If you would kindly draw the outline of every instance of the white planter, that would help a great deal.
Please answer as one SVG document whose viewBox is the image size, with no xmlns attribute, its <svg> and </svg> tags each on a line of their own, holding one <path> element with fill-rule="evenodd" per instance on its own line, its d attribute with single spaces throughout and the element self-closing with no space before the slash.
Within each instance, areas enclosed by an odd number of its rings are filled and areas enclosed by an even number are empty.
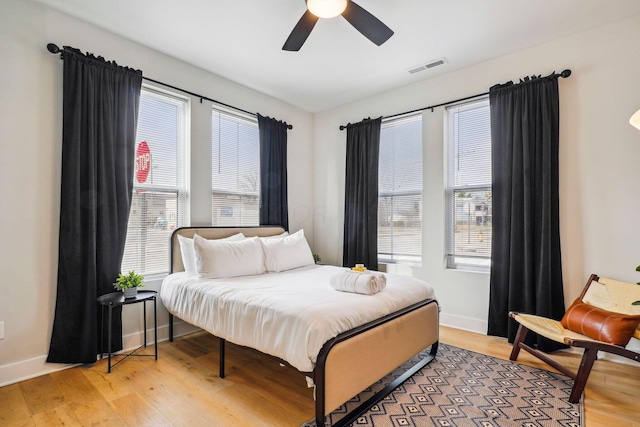
<svg viewBox="0 0 640 427">
<path fill-rule="evenodd" d="M 135 298 L 137 294 L 138 288 L 136 287 L 132 287 L 134 288 L 127 288 L 122 290 L 123 293 L 125 298 Z"/>
</svg>

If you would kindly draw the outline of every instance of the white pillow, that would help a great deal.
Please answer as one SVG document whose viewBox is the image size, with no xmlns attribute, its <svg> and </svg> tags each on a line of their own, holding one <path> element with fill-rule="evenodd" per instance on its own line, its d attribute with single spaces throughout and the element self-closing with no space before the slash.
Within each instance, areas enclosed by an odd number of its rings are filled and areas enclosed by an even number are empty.
<svg viewBox="0 0 640 427">
<path fill-rule="evenodd" d="M 284 231 L 283 233 L 276 235 L 270 236 L 260 237 L 260 239 L 272 239 L 289 236 L 289 235 L 288 231 Z"/>
<path fill-rule="evenodd" d="M 263 239 L 260 241 L 264 250 L 266 267 L 269 272 L 278 272 L 300 267 L 314 264 L 313 256 L 310 248 L 302 230 L 297 232 L 286 237 Z"/>
<path fill-rule="evenodd" d="M 264 254 L 258 238 L 257 237 L 247 238 L 243 240 L 235 241 L 208 240 L 196 235 L 195 235 L 193 239 L 194 243 L 197 273 L 199 277 L 212 278 L 212 279 L 261 274 L 265 272 Z"/>
<path fill-rule="evenodd" d="M 179 241 L 182 258 L 183 263 L 186 273 L 190 275 L 196 275 L 197 273 L 195 253 L 194 243 L 192 238 L 188 238 L 178 234 L 178 241 Z M 237 233 L 237 234 L 224 238 L 216 240 L 233 241 L 243 240 L 245 237 L 243 233 Z"/>
</svg>

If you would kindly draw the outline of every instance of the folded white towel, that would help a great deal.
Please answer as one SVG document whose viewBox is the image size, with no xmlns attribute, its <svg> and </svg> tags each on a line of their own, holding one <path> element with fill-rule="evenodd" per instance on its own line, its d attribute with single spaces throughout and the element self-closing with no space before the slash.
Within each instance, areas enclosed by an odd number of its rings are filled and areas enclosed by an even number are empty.
<svg viewBox="0 0 640 427">
<path fill-rule="evenodd" d="M 330 283 L 332 287 L 339 291 L 357 293 L 370 295 L 382 291 L 386 285 L 386 278 L 384 274 L 380 273 L 374 273 L 369 271 L 363 272 L 359 272 L 351 270 L 347 270 L 343 272 L 335 274 L 330 278 Z"/>
</svg>

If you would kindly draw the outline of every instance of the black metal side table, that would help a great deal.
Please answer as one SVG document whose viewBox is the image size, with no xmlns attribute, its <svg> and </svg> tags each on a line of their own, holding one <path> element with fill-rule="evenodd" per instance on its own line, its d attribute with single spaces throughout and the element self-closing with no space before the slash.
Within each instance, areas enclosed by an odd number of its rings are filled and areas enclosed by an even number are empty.
<svg viewBox="0 0 640 427">
<path fill-rule="evenodd" d="M 156 361 L 158 357 L 157 336 L 157 306 L 156 301 L 157 291 L 149 290 L 139 290 L 134 298 L 124 298 L 123 292 L 115 292 L 102 295 L 97 300 L 101 307 L 101 337 L 104 338 L 104 309 L 108 306 L 108 350 L 108 373 L 110 373 L 112 368 L 111 360 L 112 354 L 111 348 L 112 326 L 112 313 L 113 307 L 139 303 L 143 303 L 144 331 L 144 344 L 135 349 L 113 364 L 113 368 L 130 356 L 155 356 Z M 154 304 L 154 334 L 155 354 L 134 354 L 140 349 L 147 346 L 146 302 L 152 300 Z M 102 346 L 103 340 L 101 338 L 100 347 L 100 359 L 102 359 L 104 354 Z"/>
</svg>

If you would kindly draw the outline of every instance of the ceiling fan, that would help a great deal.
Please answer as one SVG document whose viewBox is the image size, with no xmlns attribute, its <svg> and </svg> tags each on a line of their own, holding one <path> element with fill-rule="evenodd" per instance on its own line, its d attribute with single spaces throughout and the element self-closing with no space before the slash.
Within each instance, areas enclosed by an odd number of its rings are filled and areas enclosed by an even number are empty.
<svg viewBox="0 0 640 427">
<path fill-rule="evenodd" d="M 361 33 L 375 44 L 379 46 L 388 40 L 394 33 L 391 29 L 373 15 L 351 0 L 306 0 L 307 9 L 292 31 L 282 48 L 284 51 L 299 51 L 311 32 L 319 18 L 330 18 L 341 15 L 354 27 Z"/>
</svg>

